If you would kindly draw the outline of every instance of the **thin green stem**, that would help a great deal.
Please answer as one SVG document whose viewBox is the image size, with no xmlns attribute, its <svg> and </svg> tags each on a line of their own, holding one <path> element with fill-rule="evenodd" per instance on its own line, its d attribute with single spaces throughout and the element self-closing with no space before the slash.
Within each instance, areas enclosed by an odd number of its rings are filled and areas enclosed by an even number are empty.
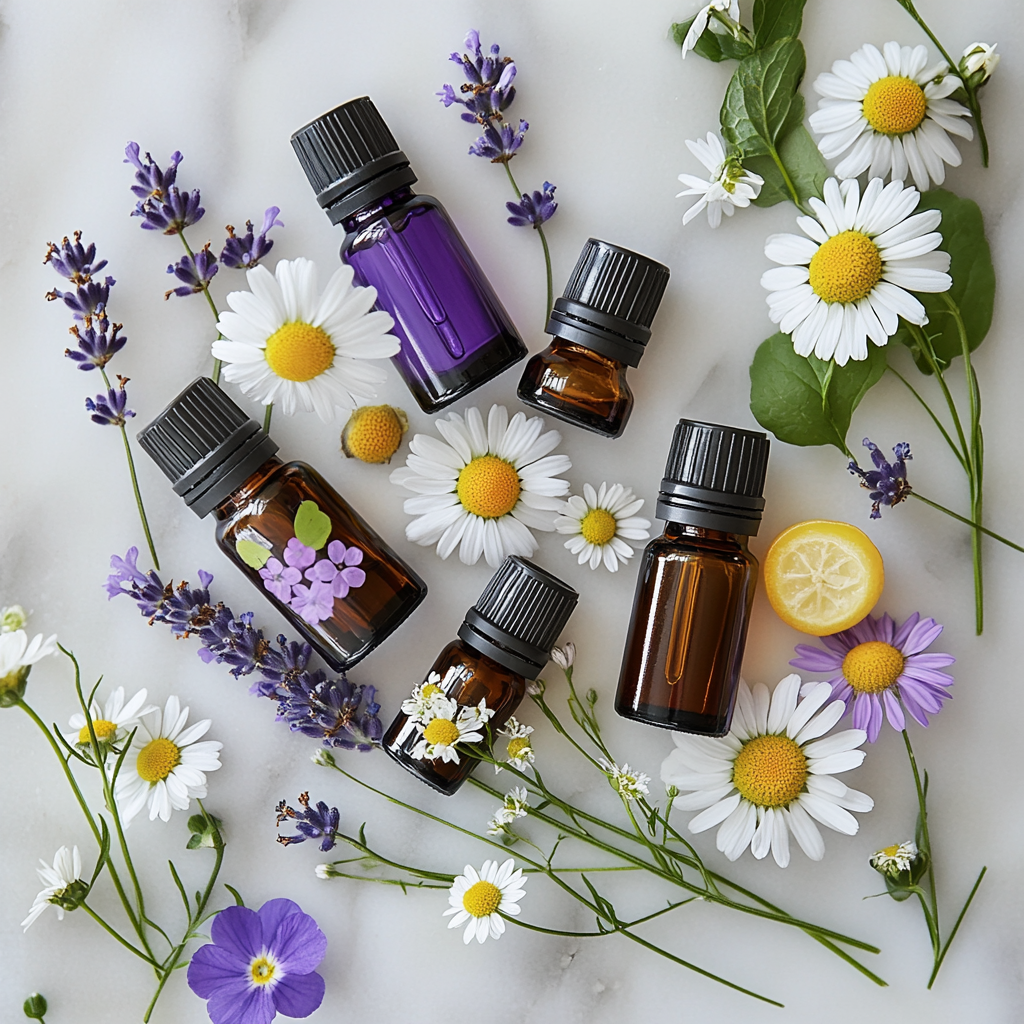
<svg viewBox="0 0 1024 1024">
<path fill-rule="evenodd" d="M 549 247 L 543 229 L 541 225 L 535 225 L 542 244 L 546 270 L 546 293 L 545 326 L 553 304 L 553 285 L 552 266 Z M 506 160 L 503 164 L 517 201 L 522 199 L 523 194 L 516 182 L 510 167 L 510 162 Z"/>
<path fill-rule="evenodd" d="M 269 433 L 273 409 L 273 402 L 266 404 L 263 425 L 263 429 L 265 433 Z"/>
<path fill-rule="evenodd" d="M 942 949 L 936 961 L 927 987 L 931 989 L 947 953 L 957 932 L 976 894 L 987 871 L 987 867 L 983 867 L 957 919 L 955 924 Z"/>
<path fill-rule="evenodd" d="M 810 213 L 800 198 L 795 186 L 776 148 L 773 146 L 769 148 L 769 153 L 782 176 L 791 200 L 798 209 L 805 214 Z"/>
<path fill-rule="evenodd" d="M 978 523 L 951 510 L 923 496 L 915 491 L 911 491 L 911 496 L 940 511 L 954 519 L 971 527 L 1013 549 L 1020 552 L 1024 552 L 1024 547 L 1013 542 Z"/>
<path fill-rule="evenodd" d="M 969 473 L 969 467 L 964 454 L 957 446 L 953 439 L 937 416 L 920 394 L 901 373 L 889 364 L 886 369 L 895 375 L 908 389 L 926 411 L 954 454 L 965 473 Z"/>
<path fill-rule="evenodd" d="M 219 323 L 219 313 L 209 289 L 208 283 L 202 282 L 202 291 L 211 310 L 214 317 L 215 323 Z M 212 378 L 215 384 L 219 383 L 222 365 L 222 361 L 218 359 L 214 359 Z M 179 236 L 186 251 L 194 263 L 195 257 L 183 231 L 178 232 Z M 222 334 L 218 331 L 218 339 L 223 338 Z"/>
<path fill-rule="evenodd" d="M 119 933 L 92 909 L 86 902 L 82 901 L 79 905 L 91 917 L 109 934 L 124 947 L 159 971 L 160 965 L 157 961 L 136 947 Z"/>
<path fill-rule="evenodd" d="M 926 797 L 910 739 L 908 731 L 903 728 L 902 733 L 909 760 L 912 768 L 919 807 L 921 841 L 921 845 L 928 858 L 928 873 L 929 893 L 935 932 L 935 943 L 939 933 L 939 916 L 936 889 L 934 862 L 931 846 L 927 815 Z M 936 944 L 935 952 L 937 956 L 939 950 Z"/>
</svg>

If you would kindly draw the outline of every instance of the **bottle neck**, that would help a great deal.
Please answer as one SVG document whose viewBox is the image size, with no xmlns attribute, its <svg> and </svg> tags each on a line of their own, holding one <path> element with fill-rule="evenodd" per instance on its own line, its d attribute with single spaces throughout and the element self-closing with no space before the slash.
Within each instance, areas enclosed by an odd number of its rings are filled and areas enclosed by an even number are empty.
<svg viewBox="0 0 1024 1024">
<path fill-rule="evenodd" d="M 608 367 L 618 372 L 624 372 L 627 368 L 627 364 L 596 351 L 588 346 L 554 335 L 550 347 L 553 352 L 565 357 L 578 356 L 586 358 L 604 367 Z"/>
<path fill-rule="evenodd" d="M 411 187 L 406 184 L 375 199 L 341 221 L 346 232 L 352 232 L 364 225 L 385 216 L 394 207 L 403 204 L 415 196 Z"/>
<path fill-rule="evenodd" d="M 677 522 L 667 521 L 662 537 L 669 540 L 701 540 L 724 544 L 730 544 L 745 546 L 747 539 L 746 535 L 735 534 Z"/>
<path fill-rule="evenodd" d="M 268 478 L 278 470 L 283 464 L 282 460 L 273 455 L 263 463 L 237 488 L 213 509 L 213 515 L 217 520 L 224 521 L 249 504 L 266 483 Z"/>
</svg>

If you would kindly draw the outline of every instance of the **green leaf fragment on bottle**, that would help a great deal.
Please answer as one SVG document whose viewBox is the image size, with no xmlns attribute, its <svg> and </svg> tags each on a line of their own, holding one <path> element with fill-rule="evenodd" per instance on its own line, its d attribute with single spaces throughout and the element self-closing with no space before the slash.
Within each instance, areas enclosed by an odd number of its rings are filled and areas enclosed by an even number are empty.
<svg viewBox="0 0 1024 1024">
<path fill-rule="evenodd" d="M 300 504 L 294 519 L 294 530 L 296 538 L 304 545 L 315 550 L 322 548 L 326 543 L 331 531 L 331 520 L 319 507 L 315 501 L 307 500 Z"/>
<path fill-rule="evenodd" d="M 258 570 L 265 565 L 271 556 L 271 551 L 254 541 L 246 539 L 238 539 L 235 545 L 237 553 L 244 563 Z"/>
</svg>

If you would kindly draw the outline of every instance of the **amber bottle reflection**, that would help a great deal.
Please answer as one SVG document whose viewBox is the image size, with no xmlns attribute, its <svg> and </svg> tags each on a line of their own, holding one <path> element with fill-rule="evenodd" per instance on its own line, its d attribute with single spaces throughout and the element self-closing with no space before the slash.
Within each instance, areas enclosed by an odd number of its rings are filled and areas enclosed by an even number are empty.
<svg viewBox="0 0 1024 1024">
<path fill-rule="evenodd" d="M 518 397 L 526 403 L 549 414 L 606 436 L 618 437 L 625 428 L 633 407 L 633 396 L 626 379 L 626 364 L 556 337 L 547 349 L 531 358 L 524 370 L 518 389 Z"/>
<path fill-rule="evenodd" d="M 440 676 L 439 686 L 446 696 L 456 701 L 462 707 L 474 707 L 483 699 L 494 714 L 487 724 L 493 735 L 501 728 L 523 700 L 526 690 L 526 679 L 477 651 L 461 640 L 456 640 L 445 647 L 429 671 Z M 462 753 L 459 763 L 412 758 L 412 751 L 421 738 L 422 732 L 410 717 L 400 714 L 389 727 L 382 741 L 382 748 L 400 764 L 428 785 L 446 795 L 453 794 L 472 771 L 478 762 Z"/>
<path fill-rule="evenodd" d="M 630 629 L 625 648 L 615 709 L 620 715 L 656 725 L 709 735 L 724 735 L 729 729 L 732 707 L 757 579 L 758 564 L 740 536 L 669 522 L 664 534 L 649 544 L 643 556 Z"/>
<path fill-rule="evenodd" d="M 313 468 L 301 462 L 284 463 L 272 457 L 213 511 L 218 521 L 216 540 L 223 551 L 320 652 L 337 672 L 351 667 L 387 638 L 408 616 L 426 595 L 426 586 Z M 288 543 L 295 535 L 294 520 L 300 505 L 311 500 L 332 522 L 327 542 L 337 541 L 363 554 L 357 566 L 366 575 L 362 585 L 351 587 L 343 599 L 334 599 L 330 616 L 312 624 L 295 615 L 294 609 L 269 590 L 259 568 L 245 562 L 239 554 L 239 541 L 251 541 L 267 550 L 283 564 Z M 303 584 L 311 582 L 304 574 Z"/>
</svg>

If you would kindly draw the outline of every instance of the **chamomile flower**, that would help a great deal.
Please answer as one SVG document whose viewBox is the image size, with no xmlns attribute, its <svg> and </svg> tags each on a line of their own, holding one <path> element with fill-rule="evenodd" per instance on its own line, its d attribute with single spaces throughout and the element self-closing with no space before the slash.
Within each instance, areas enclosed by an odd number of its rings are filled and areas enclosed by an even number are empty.
<svg viewBox="0 0 1024 1024">
<path fill-rule="evenodd" d="M 707 27 L 713 11 L 722 13 L 724 17 L 735 24 L 739 23 L 740 13 L 738 0 L 714 0 L 700 9 L 694 18 L 683 42 L 681 50 L 681 56 L 684 60 L 688 52 L 694 48 Z"/>
<path fill-rule="evenodd" d="M 437 554 L 444 560 L 459 546 L 461 562 L 472 565 L 483 555 L 488 565 L 497 568 L 509 554 L 531 557 L 538 545 L 530 529 L 553 531 L 555 515 L 564 503 L 558 498 L 569 490 L 568 482 L 556 476 L 572 467 L 568 456 L 550 454 L 562 438 L 557 430 L 544 432 L 544 420 L 517 412 L 510 421 L 505 407 L 496 405 L 489 410 L 486 426 L 479 408 L 470 408 L 464 416 L 454 412 L 435 422 L 443 440 L 424 434 L 414 435 L 406 465 L 391 472 L 390 481 L 415 493 L 416 497 L 405 500 L 404 511 L 416 517 L 406 528 L 407 539 L 422 546 L 436 545 Z"/>
<path fill-rule="evenodd" d="M 322 295 L 317 294 L 316 267 L 309 259 L 280 260 L 273 275 L 262 265 L 246 271 L 250 291 L 230 292 L 226 298 L 231 311 L 222 312 L 217 326 L 223 337 L 213 342 L 212 355 L 223 362 L 225 379 L 239 384 L 244 393 L 289 415 L 299 410 L 314 411 L 327 423 L 335 417 L 335 408 L 347 411 L 375 396 L 374 388 L 387 378 L 382 368 L 364 362 L 396 355 L 401 343 L 389 333 L 394 323 L 389 313 L 371 310 L 377 295 L 375 288 L 353 286 L 353 268 L 344 264 L 334 273 Z"/>
<path fill-rule="evenodd" d="M 142 689 L 125 703 L 124 687 L 119 687 L 110 694 L 103 706 L 93 702 L 89 708 L 96 740 L 101 744 L 115 744 L 124 739 L 139 722 L 143 716 L 158 710 L 156 706 L 146 704 L 147 690 Z M 90 732 L 84 714 L 76 713 L 69 719 L 69 731 L 63 734 L 71 745 L 87 746 L 91 744 Z"/>
<path fill-rule="evenodd" d="M 507 826 L 519 818 L 526 817 L 528 813 L 528 791 L 523 787 L 514 787 L 505 797 L 503 803 L 497 810 L 492 818 L 488 823 L 487 834 L 492 835 L 497 835 L 509 832 Z"/>
<path fill-rule="evenodd" d="M 919 855 L 919 849 L 914 841 L 905 841 L 879 850 L 870 857 L 870 865 L 881 873 L 897 880 L 901 873 L 910 871 Z"/>
<path fill-rule="evenodd" d="M 499 866 L 497 861 L 485 861 L 478 873 L 471 865 L 466 865 L 463 874 L 455 877 L 449 899 L 450 907 L 442 916 L 453 916 L 447 927 L 455 928 L 467 923 L 463 938 L 465 944 L 469 944 L 475 937 L 481 945 L 489 937 L 498 939 L 505 931 L 505 923 L 501 915 L 518 915 L 520 911 L 519 902 L 525 894 L 526 879 L 521 869 L 515 869 L 514 860 L 510 858 Z"/>
<path fill-rule="evenodd" d="M 216 741 L 200 741 L 211 725 L 210 720 L 202 720 L 186 728 L 189 708 L 181 709 L 178 697 L 171 695 L 162 713 L 157 709 L 142 720 L 115 784 L 115 798 L 123 820 L 126 824 L 148 805 L 150 821 L 158 817 L 167 822 L 173 810 L 187 810 L 192 799 L 207 796 L 206 773 L 220 768 L 219 752 L 223 745 Z"/>
<path fill-rule="evenodd" d="M 942 218 L 939 210 L 929 210 L 910 216 L 920 201 L 920 192 L 895 180 L 885 186 L 877 176 L 867 184 L 862 197 L 857 180 L 828 178 L 824 187 L 824 202 L 815 198 L 808 200 L 817 217 L 799 216 L 796 222 L 807 237 L 790 234 L 770 235 L 764 253 L 780 266 L 764 272 L 760 284 L 771 293 L 767 298 L 770 318 L 784 334 L 791 334 L 796 354 L 834 361 L 842 367 L 847 361 L 867 359 L 867 340 L 883 347 L 898 328 L 900 317 L 917 326 L 928 323 L 925 307 L 910 292 L 945 292 L 951 287 L 948 253 L 937 251 L 943 236 L 936 230 Z"/>
<path fill-rule="evenodd" d="M 613 787 L 627 800 L 635 800 L 649 793 L 650 776 L 632 768 L 626 763 L 620 766 L 601 757 L 600 764 L 607 775 Z"/>
<path fill-rule="evenodd" d="M 507 759 L 506 764 L 520 771 L 524 771 L 535 762 L 535 754 L 530 736 L 534 731 L 533 727 L 521 723 L 512 715 L 499 731 L 499 735 L 507 739 Z M 495 764 L 495 773 L 501 772 L 504 766 L 500 764 Z"/>
<path fill-rule="evenodd" d="M 850 788 L 833 776 L 861 765 L 866 753 L 857 749 L 867 738 L 862 728 L 826 735 L 846 712 L 843 700 L 832 700 L 832 687 L 827 683 L 812 684 L 801 700 L 801 678 L 794 674 L 783 679 L 771 694 L 762 683 L 751 689 L 741 680 L 730 733 L 720 738 L 673 733 L 676 748 L 662 764 L 662 781 L 684 792 L 673 801 L 676 808 L 701 811 L 687 825 L 696 834 L 720 825 L 715 845 L 731 861 L 738 859 L 748 846 L 757 860 L 771 852 L 778 866 L 786 868 L 790 859 L 790 832 L 809 859 L 821 860 L 825 845 L 814 820 L 848 836 L 856 834 L 860 824 L 850 811 L 867 812 L 874 806 L 871 797 Z"/>
<path fill-rule="evenodd" d="M 439 711 L 425 726 L 419 726 L 422 730 L 421 737 L 410 753 L 414 759 L 438 760 L 460 764 L 460 758 L 457 748 L 459 744 L 475 743 L 483 740 L 483 734 L 479 729 L 495 714 L 482 699 L 477 707 L 461 707 L 454 701 L 448 701 L 448 705 L 443 711 Z"/>
<path fill-rule="evenodd" d="M 572 536 L 563 546 L 578 557 L 578 565 L 588 563 L 592 571 L 602 564 L 613 573 L 634 554 L 634 548 L 625 540 L 644 541 L 649 539 L 650 520 L 634 516 L 644 504 L 644 499 L 637 499 L 632 490 L 620 484 L 609 485 L 602 483 L 597 491 L 588 483 L 583 486 L 583 497 L 574 495 L 562 504 L 562 510 L 555 523 L 555 531 Z"/>
<path fill-rule="evenodd" d="M 30 640 L 24 629 L 18 628 L 0 633 L 0 707 L 7 706 L 16 701 L 24 694 L 26 682 L 32 666 L 44 658 L 57 653 L 57 642 L 55 634 L 45 639 L 41 633 Z"/>
<path fill-rule="evenodd" d="M 834 62 L 831 72 L 819 75 L 812 86 L 823 98 L 808 120 L 812 129 L 823 136 L 817 145 L 826 160 L 848 153 L 835 169 L 837 177 L 852 178 L 868 170 L 869 176 L 904 181 L 909 173 L 921 191 L 944 182 L 945 164 L 958 167 L 963 159 L 947 132 L 971 140 L 974 131 L 963 118 L 970 113 L 966 107 L 948 97 L 962 85 L 943 60 L 929 67 L 926 46 L 908 47 L 893 41 L 886 43 L 881 51 L 867 43 L 848 59 Z"/>
<path fill-rule="evenodd" d="M 737 156 L 727 156 L 721 138 L 713 132 L 707 132 L 707 140 L 686 140 L 687 147 L 710 172 L 710 178 L 706 180 L 686 173 L 680 174 L 678 180 L 689 187 L 675 197 L 700 196 L 699 200 L 688 208 L 682 218 L 684 226 L 706 208 L 710 227 L 718 228 L 722 215 L 732 216 L 736 208 L 746 208 L 759 195 L 764 179 L 745 168 Z"/>
<path fill-rule="evenodd" d="M 42 867 L 37 869 L 37 873 L 45 888 L 37 894 L 27 917 L 21 923 L 23 930 L 27 930 L 49 905 L 54 905 L 59 919 L 63 919 L 65 909 L 74 910 L 87 895 L 88 885 L 82 878 L 82 862 L 78 847 L 74 846 L 70 852 L 65 845 L 56 852 L 52 867 L 40 859 Z"/>
<path fill-rule="evenodd" d="M 439 715 L 451 718 L 457 709 L 455 702 L 447 698 L 440 686 L 442 676 L 432 671 L 425 682 L 415 687 L 410 698 L 402 702 L 401 711 L 414 721 L 426 724 Z"/>
</svg>

